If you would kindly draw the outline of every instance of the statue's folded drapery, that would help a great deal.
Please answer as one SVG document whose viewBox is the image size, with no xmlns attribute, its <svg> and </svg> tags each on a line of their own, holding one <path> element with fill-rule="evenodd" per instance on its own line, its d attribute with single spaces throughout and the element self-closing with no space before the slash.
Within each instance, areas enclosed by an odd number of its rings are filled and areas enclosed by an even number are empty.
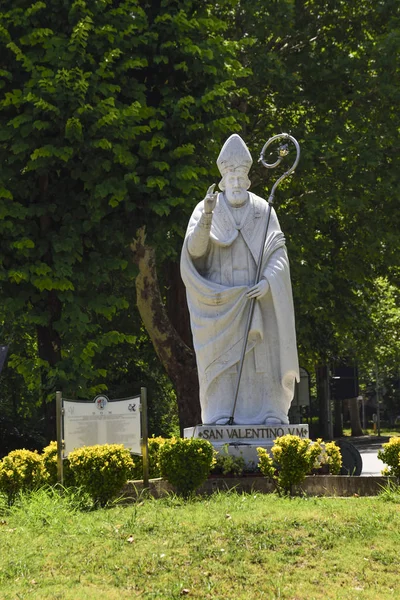
<svg viewBox="0 0 400 600">
<path fill-rule="evenodd" d="M 257 262 L 268 216 L 268 204 L 256 195 L 249 193 L 250 204 L 240 228 L 236 224 L 222 194 L 219 194 L 213 217 L 207 252 L 201 258 L 192 258 L 188 249 L 189 239 L 194 233 L 203 213 L 202 201 L 195 209 L 189 223 L 181 256 L 181 272 L 186 288 L 198 369 L 203 423 L 213 423 L 231 417 L 235 388 L 237 367 L 244 342 L 245 328 L 250 302 L 245 295 L 254 283 Z M 255 309 L 246 349 L 246 353 L 235 415 L 235 424 L 262 424 L 267 418 L 276 418 L 285 424 L 293 393 L 294 381 L 299 378 L 292 294 L 289 267 L 284 238 L 273 208 L 263 255 L 262 274 L 269 282 L 269 291 L 263 298 L 256 300 Z"/>
</svg>

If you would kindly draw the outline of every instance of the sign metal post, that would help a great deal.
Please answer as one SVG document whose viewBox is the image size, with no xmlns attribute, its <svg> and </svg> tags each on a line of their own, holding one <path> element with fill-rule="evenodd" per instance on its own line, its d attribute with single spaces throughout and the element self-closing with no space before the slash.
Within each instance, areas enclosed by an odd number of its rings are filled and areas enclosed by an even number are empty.
<svg viewBox="0 0 400 600">
<path fill-rule="evenodd" d="M 62 392 L 57 390 L 56 395 L 56 418 L 57 440 L 57 475 L 58 483 L 63 484 L 63 430 L 63 417 L 62 396 Z"/>
<path fill-rule="evenodd" d="M 149 489 L 149 466 L 148 443 L 148 433 L 147 410 L 147 388 L 143 387 L 141 389 L 141 416 L 142 434 L 141 445 L 143 465 L 143 485 L 144 489 Z"/>
</svg>

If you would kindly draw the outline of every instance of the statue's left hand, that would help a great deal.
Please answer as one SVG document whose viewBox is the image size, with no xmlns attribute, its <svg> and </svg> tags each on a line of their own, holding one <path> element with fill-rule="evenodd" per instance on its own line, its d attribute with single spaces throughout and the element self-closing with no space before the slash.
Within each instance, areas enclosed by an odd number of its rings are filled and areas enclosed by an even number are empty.
<svg viewBox="0 0 400 600">
<path fill-rule="evenodd" d="M 267 293 L 269 288 L 269 284 L 267 280 L 263 278 L 264 279 L 261 279 L 259 283 L 250 288 L 250 289 L 246 294 L 248 298 L 255 298 L 259 299 L 263 297 Z"/>
</svg>

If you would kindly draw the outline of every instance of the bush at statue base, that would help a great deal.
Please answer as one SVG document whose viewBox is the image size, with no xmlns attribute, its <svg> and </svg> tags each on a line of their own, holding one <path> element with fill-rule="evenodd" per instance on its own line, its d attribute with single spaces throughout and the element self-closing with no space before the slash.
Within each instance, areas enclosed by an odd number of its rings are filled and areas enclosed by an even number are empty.
<svg viewBox="0 0 400 600">
<path fill-rule="evenodd" d="M 382 474 L 396 477 L 396 478 L 400 479 L 400 437 L 392 437 L 388 443 L 383 444 L 382 449 L 378 451 L 378 459 L 379 459 L 388 466 L 382 470 Z"/>
<path fill-rule="evenodd" d="M 206 480 L 215 461 L 213 447 L 209 441 L 196 438 L 172 438 L 166 440 L 159 450 L 159 460 L 161 476 L 174 486 L 178 494 L 185 496 L 189 495 Z"/>
<path fill-rule="evenodd" d="M 274 480 L 280 493 L 293 493 L 293 487 L 304 481 L 305 477 L 313 471 L 327 465 L 331 474 L 339 473 L 342 463 L 340 450 L 333 441 L 325 444 L 319 439 L 313 443 L 309 438 L 303 439 L 293 435 L 286 435 L 276 439 L 271 450 L 272 458 L 265 448 L 257 448 L 260 469 L 264 476 Z"/>
<path fill-rule="evenodd" d="M 329 470 L 329 474 L 336 475 L 340 473 L 342 465 L 342 456 L 339 448 L 335 442 L 322 442 L 322 440 L 316 440 L 322 447 L 322 453 L 319 459 L 322 467 L 325 463 L 327 465 Z"/>
<path fill-rule="evenodd" d="M 212 474 L 217 475 L 226 475 L 241 476 L 243 473 L 246 465 L 243 456 L 233 456 L 229 454 L 228 444 L 224 444 L 216 453 L 215 458 L 215 463 L 212 469 Z"/>
</svg>

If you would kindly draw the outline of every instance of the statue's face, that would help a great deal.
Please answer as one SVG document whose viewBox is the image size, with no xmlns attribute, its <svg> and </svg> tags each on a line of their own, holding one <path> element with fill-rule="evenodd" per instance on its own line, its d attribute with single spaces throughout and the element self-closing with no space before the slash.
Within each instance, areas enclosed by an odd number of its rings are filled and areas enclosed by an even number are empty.
<svg viewBox="0 0 400 600">
<path fill-rule="evenodd" d="M 248 178 L 242 174 L 233 172 L 231 172 L 226 175 L 224 183 L 225 183 L 225 194 L 228 201 L 231 205 L 240 205 L 247 201 L 248 195 L 247 189 L 248 185 Z"/>
</svg>

